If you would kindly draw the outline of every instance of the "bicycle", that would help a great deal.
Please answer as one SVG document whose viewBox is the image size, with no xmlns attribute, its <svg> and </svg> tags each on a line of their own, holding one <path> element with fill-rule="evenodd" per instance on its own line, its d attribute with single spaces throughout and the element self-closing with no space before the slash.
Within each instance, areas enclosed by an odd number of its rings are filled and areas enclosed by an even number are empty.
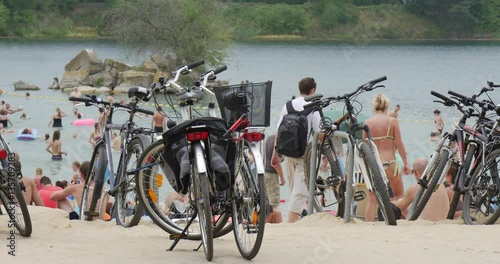
<svg viewBox="0 0 500 264">
<path fill-rule="evenodd" d="M 152 139 L 146 135 L 154 135 L 154 129 L 137 127 L 133 120 L 137 112 L 152 116 L 154 112 L 137 107 L 140 101 L 148 101 L 152 91 L 142 87 L 134 87 L 129 89 L 128 96 L 133 100 L 126 105 L 104 101 L 100 98 L 95 96 L 87 97 L 69 97 L 70 101 L 84 102 L 86 106 L 95 106 L 99 107 L 110 106 L 109 114 L 104 130 L 104 137 L 96 142 L 91 159 L 91 168 L 86 176 L 80 207 L 80 216 L 82 220 L 91 221 L 97 217 L 104 220 L 105 209 L 107 204 L 107 194 L 115 198 L 115 203 L 113 204 L 112 215 L 116 214 L 116 223 L 122 226 L 130 227 L 138 224 L 143 214 L 143 206 L 138 200 L 136 189 L 135 172 L 136 162 L 143 150 L 150 144 Z M 115 173 L 112 154 L 111 130 L 119 130 L 122 138 L 120 156 L 116 173 Z M 127 121 L 122 124 L 113 124 L 112 119 L 115 109 L 124 109 L 130 113 Z M 109 183 L 109 190 L 104 188 L 104 183 Z"/>
<path fill-rule="evenodd" d="M 2 166 L 0 170 L 0 199 L 9 217 L 8 228 L 15 227 L 21 236 L 29 237 L 32 233 L 32 224 L 30 215 L 25 201 L 22 192 L 27 190 L 26 189 L 22 181 L 21 163 L 16 159 L 16 155 L 11 148 L 9 144 L 0 132 L 0 162 Z"/>
<path fill-rule="evenodd" d="M 469 185 L 472 175 L 477 169 L 484 159 L 485 150 L 488 142 L 487 133 L 483 124 L 491 121 L 485 117 L 486 111 L 495 109 L 494 104 L 486 101 L 477 101 L 476 98 L 486 91 L 484 90 L 478 95 L 468 97 L 452 91 L 447 92 L 453 96 L 454 100 L 434 91 L 430 91 L 432 95 L 437 97 L 443 101 L 435 101 L 443 104 L 446 106 L 454 106 L 463 114 L 456 127 L 452 133 L 445 133 L 433 153 L 430 160 L 423 172 L 421 178 L 418 182 L 420 188 L 413 201 L 407 216 L 407 219 L 411 221 L 416 220 L 420 215 L 432 194 L 443 182 L 451 167 L 457 167 L 452 176 L 454 185 L 453 189 L 454 193 L 447 216 L 448 219 L 454 219 L 457 206 L 461 197 L 465 190 L 465 186 Z M 475 127 L 470 127 L 466 125 L 466 121 L 471 117 L 479 117 Z M 478 106 L 483 110 L 477 112 L 474 108 L 474 104 Z M 465 107 L 471 107 L 466 110 Z"/>
<path fill-rule="evenodd" d="M 209 117 L 202 117 L 194 118 L 195 110 L 193 106 L 203 100 L 205 92 L 212 96 L 212 102 L 215 95 L 206 86 L 208 80 L 215 78 L 216 74 L 226 70 L 226 66 L 219 67 L 200 76 L 194 86 L 185 88 L 177 83 L 180 76 L 188 73 L 195 67 L 202 65 L 204 61 L 200 61 L 179 67 L 173 71 L 171 76 L 166 79 L 161 77 L 158 83 L 152 85 L 155 96 L 161 92 L 171 88 L 178 91 L 176 95 L 180 106 L 180 114 L 174 109 L 182 123 L 170 122 L 168 131 L 146 149 L 139 159 L 137 170 L 138 193 L 141 201 L 145 206 L 147 213 L 156 224 L 171 235 L 171 239 L 176 239 L 169 250 L 173 250 L 179 239 L 202 240 L 206 257 L 210 261 L 213 256 L 213 238 L 229 233 L 232 229 L 224 228 L 229 218 L 229 214 L 219 214 L 215 224 L 216 228 L 212 231 L 212 211 L 208 189 L 199 187 L 208 185 L 207 175 L 213 173 L 212 164 L 207 163 L 213 154 L 205 147 L 215 145 L 209 140 L 208 135 L 220 136 L 225 132 L 226 124 L 220 119 L 215 117 L 215 103 L 209 104 Z M 200 228 L 189 229 L 198 215 Z M 211 131 L 204 131 L 197 125 L 207 125 Z M 193 181 L 190 177 L 174 178 L 180 174 L 185 175 L 192 175 Z M 177 158 L 176 154 L 181 153 L 191 155 Z M 182 168 L 177 164 L 177 159 L 183 160 Z M 160 201 L 168 200 L 164 207 Z M 163 184 L 163 179 L 167 179 L 169 184 Z M 191 129 L 193 133 L 188 133 L 185 129 Z"/>
<path fill-rule="evenodd" d="M 373 141 L 368 127 L 359 124 L 356 117 L 357 113 L 352 103 L 359 94 L 385 86 L 377 84 L 388 79 L 384 76 L 359 86 L 354 92 L 338 96 L 321 99 L 323 95 L 316 95 L 304 98 L 311 103 L 305 105 L 303 109 L 313 108 L 321 114 L 321 131 L 316 131 L 313 138 L 310 159 L 304 161 L 309 173 L 307 178 L 309 191 L 308 200 L 308 212 L 324 210 L 318 205 L 315 192 L 316 188 L 332 188 L 339 186 L 339 190 L 334 193 L 339 204 L 344 204 L 341 209 L 345 223 L 350 221 L 353 196 L 353 181 L 355 168 L 359 168 L 364 179 L 368 190 L 374 192 L 384 220 L 387 225 L 397 225 L 396 218 L 389 199 L 389 183 L 378 155 L 377 148 Z M 344 101 L 347 112 L 334 123 L 322 114 L 322 109 L 332 103 L 332 101 Z M 332 137 L 347 139 L 348 152 L 346 166 L 346 179 L 344 179 Z M 333 177 L 327 180 L 327 184 L 317 182 L 317 169 L 316 165 L 319 161 L 319 153 L 326 155 L 331 168 Z M 348 132 L 338 131 L 338 126 L 343 122 L 349 122 Z M 358 131 L 364 131 L 368 137 L 364 140 L 360 138 Z M 320 135 L 324 133 L 323 140 L 319 140 Z"/>
</svg>

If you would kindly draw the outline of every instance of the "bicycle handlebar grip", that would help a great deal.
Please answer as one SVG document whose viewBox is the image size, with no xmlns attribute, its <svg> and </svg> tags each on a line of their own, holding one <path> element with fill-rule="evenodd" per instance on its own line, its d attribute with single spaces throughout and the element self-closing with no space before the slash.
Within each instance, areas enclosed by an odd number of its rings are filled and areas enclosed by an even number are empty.
<svg viewBox="0 0 500 264">
<path fill-rule="evenodd" d="M 221 66 L 213 70 L 214 74 L 215 75 L 216 75 L 226 70 L 227 70 L 227 66 L 226 65 L 222 65 L 224 66 Z"/>
<path fill-rule="evenodd" d="M 491 87 L 494 88 L 499 88 L 500 86 L 500 84 L 492 84 Z"/>
<path fill-rule="evenodd" d="M 202 65 L 204 64 L 204 60 L 199 60 L 201 61 L 194 62 L 190 64 L 186 65 L 188 69 L 192 69 Z"/>
<path fill-rule="evenodd" d="M 449 101 L 450 99 L 447 97 L 441 94 L 434 91 L 431 91 L 431 95 L 432 95 L 441 99 L 445 101 Z"/>
<path fill-rule="evenodd" d="M 385 76 L 381 76 L 383 77 L 380 77 L 369 82 L 371 84 L 376 84 L 383 81 L 387 80 L 387 77 Z"/>
<path fill-rule="evenodd" d="M 70 101 L 76 101 L 81 102 L 90 103 L 93 101 L 90 98 L 86 97 L 74 97 L 72 96 L 67 99 Z"/>
<path fill-rule="evenodd" d="M 449 94 L 460 98 L 464 100 L 465 100 L 469 99 L 465 96 L 456 92 L 449 90 L 448 93 Z"/>
</svg>

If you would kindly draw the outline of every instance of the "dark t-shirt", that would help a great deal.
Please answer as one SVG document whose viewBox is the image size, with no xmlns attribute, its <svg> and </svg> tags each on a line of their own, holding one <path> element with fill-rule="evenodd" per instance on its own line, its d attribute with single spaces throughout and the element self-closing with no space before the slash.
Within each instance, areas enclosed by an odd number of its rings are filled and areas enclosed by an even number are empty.
<svg viewBox="0 0 500 264">
<path fill-rule="evenodd" d="M 277 174 L 276 170 L 271 166 L 271 160 L 274 148 L 275 138 L 276 138 L 276 134 L 274 134 L 267 137 L 265 145 L 266 152 L 265 159 L 265 171 L 266 173 L 270 173 Z M 281 160 L 283 159 L 282 155 L 278 155 Z"/>
</svg>

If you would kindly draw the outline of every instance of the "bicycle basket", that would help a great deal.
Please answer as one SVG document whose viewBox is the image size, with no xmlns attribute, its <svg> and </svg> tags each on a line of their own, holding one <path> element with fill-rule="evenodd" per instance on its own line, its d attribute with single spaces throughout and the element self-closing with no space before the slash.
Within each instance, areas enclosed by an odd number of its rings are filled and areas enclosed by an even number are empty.
<svg viewBox="0 0 500 264">
<path fill-rule="evenodd" d="M 219 87 L 215 87 L 214 90 L 221 113 L 221 117 L 231 126 L 242 114 L 246 113 L 251 124 L 251 126 L 264 127 L 270 126 L 271 89 L 272 85 L 272 81 L 266 81 L 268 82 L 252 83 L 245 83 Z"/>
</svg>

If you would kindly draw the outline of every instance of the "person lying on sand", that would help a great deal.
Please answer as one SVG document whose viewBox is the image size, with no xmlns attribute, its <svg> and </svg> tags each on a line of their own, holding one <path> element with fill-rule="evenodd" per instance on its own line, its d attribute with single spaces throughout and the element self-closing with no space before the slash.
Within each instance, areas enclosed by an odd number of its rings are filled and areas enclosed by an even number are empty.
<svg viewBox="0 0 500 264">
<path fill-rule="evenodd" d="M 82 200 L 82 196 L 84 185 L 85 179 L 89 169 L 90 169 L 90 161 L 84 161 L 80 166 L 80 175 L 82 179 L 80 183 L 68 186 L 64 189 L 57 191 L 53 192 L 49 198 L 53 201 L 57 201 L 58 207 L 66 211 L 69 215 L 69 220 L 76 220 L 80 218 L 74 207 L 72 207 L 68 196 L 72 195 L 76 201 L 78 205 L 81 205 Z"/>
</svg>

